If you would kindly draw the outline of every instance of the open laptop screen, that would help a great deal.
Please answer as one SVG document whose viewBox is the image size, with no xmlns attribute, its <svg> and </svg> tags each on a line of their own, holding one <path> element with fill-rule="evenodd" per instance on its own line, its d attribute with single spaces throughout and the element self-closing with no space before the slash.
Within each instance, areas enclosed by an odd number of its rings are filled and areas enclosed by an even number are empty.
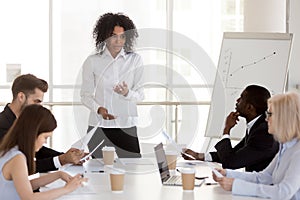
<svg viewBox="0 0 300 200">
<path fill-rule="evenodd" d="M 170 177 L 170 175 L 169 171 L 166 157 L 165 152 L 163 148 L 163 144 L 161 143 L 154 147 L 157 163 L 159 170 L 162 182 Z"/>
</svg>

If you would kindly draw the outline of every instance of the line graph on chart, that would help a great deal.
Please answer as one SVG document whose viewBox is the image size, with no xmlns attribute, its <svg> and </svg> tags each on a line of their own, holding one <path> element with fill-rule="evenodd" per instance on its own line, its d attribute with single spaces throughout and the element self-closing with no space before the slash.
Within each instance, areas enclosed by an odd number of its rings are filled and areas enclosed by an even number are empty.
<svg viewBox="0 0 300 200">
<path fill-rule="evenodd" d="M 221 72 L 222 79 L 225 87 L 227 88 L 231 88 L 233 86 L 230 86 L 231 79 L 235 79 L 239 77 L 240 77 L 241 73 L 248 73 L 249 70 L 252 70 L 252 68 L 256 68 L 263 67 L 265 62 L 269 62 L 270 61 L 277 55 L 277 51 L 273 51 L 267 54 L 259 56 L 254 57 L 254 58 L 250 56 L 246 58 L 249 61 L 242 63 L 234 63 L 235 61 L 234 59 L 232 50 L 230 48 L 224 50 L 223 60 L 222 62 L 223 68 Z"/>
</svg>

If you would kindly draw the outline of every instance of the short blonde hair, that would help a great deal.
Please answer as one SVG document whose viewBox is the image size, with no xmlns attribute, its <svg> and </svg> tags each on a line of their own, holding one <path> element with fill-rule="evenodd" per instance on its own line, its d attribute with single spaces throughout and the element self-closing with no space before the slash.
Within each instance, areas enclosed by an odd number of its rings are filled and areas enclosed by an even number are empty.
<svg viewBox="0 0 300 200">
<path fill-rule="evenodd" d="M 300 139 L 300 95 L 294 92 L 290 92 L 288 93 L 275 95 L 268 100 L 268 104 L 272 109 L 272 122 L 274 125 L 275 133 L 273 133 L 276 140 L 283 143 L 287 142 L 295 138 L 296 138 Z"/>
</svg>

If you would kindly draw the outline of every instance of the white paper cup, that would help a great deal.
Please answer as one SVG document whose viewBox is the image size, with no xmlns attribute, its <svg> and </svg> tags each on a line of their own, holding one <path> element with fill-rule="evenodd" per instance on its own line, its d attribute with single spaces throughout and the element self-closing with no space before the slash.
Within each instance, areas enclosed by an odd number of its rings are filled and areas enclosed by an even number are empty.
<svg viewBox="0 0 300 200">
<path fill-rule="evenodd" d="M 103 160 L 104 164 L 107 165 L 113 165 L 114 161 L 115 148 L 113 147 L 106 147 L 106 146 L 102 148 Z"/>
<path fill-rule="evenodd" d="M 179 171 L 181 171 L 182 185 L 183 190 L 187 192 L 192 192 L 194 190 L 195 180 L 195 169 L 193 168 L 183 168 Z"/>
<path fill-rule="evenodd" d="M 125 170 L 121 169 L 117 169 L 115 168 L 110 171 L 110 177 L 111 191 L 114 193 L 119 193 L 123 192 L 124 184 L 124 182 Z"/>
</svg>

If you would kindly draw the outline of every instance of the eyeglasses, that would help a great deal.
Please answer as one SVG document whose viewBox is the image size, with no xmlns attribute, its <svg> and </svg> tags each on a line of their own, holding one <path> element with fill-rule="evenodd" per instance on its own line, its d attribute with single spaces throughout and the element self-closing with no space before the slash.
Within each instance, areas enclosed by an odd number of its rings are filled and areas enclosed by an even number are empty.
<svg viewBox="0 0 300 200">
<path fill-rule="evenodd" d="M 270 118 L 271 117 L 273 113 L 268 111 L 265 111 L 265 114 L 267 118 Z"/>
</svg>

